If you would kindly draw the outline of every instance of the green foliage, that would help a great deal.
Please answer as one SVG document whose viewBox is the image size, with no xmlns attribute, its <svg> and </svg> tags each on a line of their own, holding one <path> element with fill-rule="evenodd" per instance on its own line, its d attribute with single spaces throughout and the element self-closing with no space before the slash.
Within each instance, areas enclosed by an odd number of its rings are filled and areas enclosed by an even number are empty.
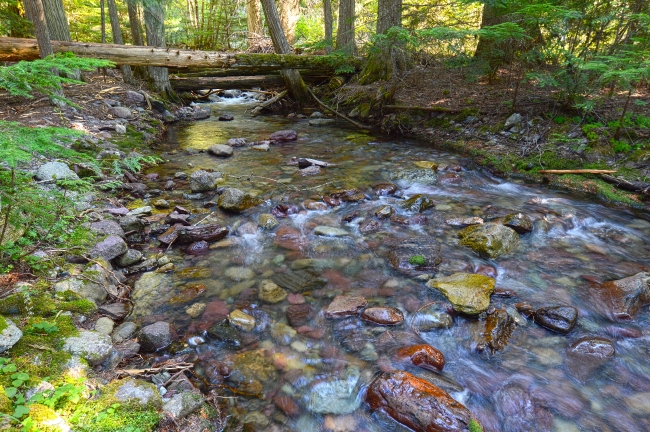
<svg viewBox="0 0 650 432">
<path fill-rule="evenodd" d="M 134 173 L 139 172 L 146 165 L 152 166 L 164 161 L 163 159 L 157 156 L 147 156 L 139 154 L 131 154 L 126 157 L 127 158 L 114 160 L 112 164 L 112 173 L 117 176 L 122 176 L 126 170 Z"/>
<path fill-rule="evenodd" d="M 632 148 L 628 143 L 614 139 L 611 139 L 610 142 L 614 151 L 617 153 L 626 153 L 632 150 Z"/>
<path fill-rule="evenodd" d="M 424 256 L 420 255 L 414 255 L 409 258 L 409 264 L 416 266 L 422 266 L 426 264 L 426 260 Z"/>
<path fill-rule="evenodd" d="M 476 420 L 472 418 L 469 423 L 468 427 L 470 432 L 483 432 L 483 428 L 482 427 Z"/>
<path fill-rule="evenodd" d="M 41 321 L 43 322 L 38 323 L 28 326 L 23 331 L 28 334 L 41 335 L 51 334 L 59 331 L 58 326 L 54 323 L 46 321 Z"/>
<path fill-rule="evenodd" d="M 0 87 L 8 91 L 11 95 L 32 98 L 34 91 L 38 91 L 58 100 L 71 104 L 69 100 L 55 93 L 62 88 L 62 84 L 83 84 L 83 82 L 66 77 L 66 75 L 73 75 L 77 69 L 85 71 L 101 67 L 111 67 L 115 65 L 106 60 L 79 58 L 70 53 L 52 55 L 45 58 L 31 61 L 22 61 L 10 66 L 0 67 Z"/>
</svg>

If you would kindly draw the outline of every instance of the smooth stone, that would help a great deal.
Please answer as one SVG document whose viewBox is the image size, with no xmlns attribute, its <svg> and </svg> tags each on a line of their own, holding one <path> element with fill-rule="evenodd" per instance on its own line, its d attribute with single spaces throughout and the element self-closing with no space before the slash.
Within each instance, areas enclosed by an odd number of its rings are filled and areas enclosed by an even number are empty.
<svg viewBox="0 0 650 432">
<path fill-rule="evenodd" d="M 135 249 L 129 249 L 124 253 L 115 258 L 115 264 L 120 267 L 127 267 L 136 263 L 140 262 L 143 258 L 143 256 L 141 252 Z"/>
<path fill-rule="evenodd" d="M 445 359 L 443 354 L 435 348 L 426 344 L 419 344 L 398 349 L 394 356 L 397 361 L 408 361 L 413 365 L 421 368 L 433 371 L 442 371 L 445 364 Z"/>
<path fill-rule="evenodd" d="M 484 322 L 484 326 L 474 337 L 476 344 L 476 351 L 487 353 L 491 355 L 504 349 L 507 345 L 510 337 L 516 326 L 515 322 L 505 310 L 498 310 L 489 314 Z"/>
<path fill-rule="evenodd" d="M 232 147 L 228 145 L 221 144 L 217 144 L 210 147 L 209 146 L 208 153 L 210 154 L 219 157 L 229 157 L 233 155 L 234 151 Z"/>
<path fill-rule="evenodd" d="M 595 304 L 598 310 L 613 321 L 628 321 L 634 319 L 640 309 L 644 307 L 650 303 L 650 273 L 641 272 L 625 278 L 617 280 L 605 282 L 601 284 L 596 283 L 591 286 L 588 293 L 590 302 Z"/>
<path fill-rule="evenodd" d="M 534 321 L 539 325 L 552 331 L 563 334 L 567 334 L 572 330 L 576 323 L 578 315 L 578 312 L 576 308 L 569 306 L 551 306 L 549 307 L 543 307 L 536 310 L 534 316 Z"/>
<path fill-rule="evenodd" d="M 502 225 L 494 223 L 485 223 L 483 224 L 470 226 L 458 232 L 461 244 L 470 248 L 483 258 L 495 258 L 508 253 L 516 248 L 520 243 L 519 235 L 512 229 Z"/>
<path fill-rule="evenodd" d="M 314 234 L 323 236 L 332 237 L 339 237 L 348 236 L 349 232 L 343 229 L 334 227 L 325 226 L 317 226 L 314 230 Z"/>
<path fill-rule="evenodd" d="M 72 355 L 80 357 L 84 359 L 92 366 L 100 364 L 110 357 L 113 351 L 113 346 L 110 336 L 94 331 L 87 331 L 81 330 L 79 336 L 75 336 L 65 339 L 62 349 Z"/>
<path fill-rule="evenodd" d="M 454 323 L 453 318 L 447 311 L 446 305 L 434 303 L 419 310 L 413 321 L 413 326 L 419 330 L 425 332 L 433 331 L 437 329 L 447 329 L 452 327 Z"/>
<path fill-rule="evenodd" d="M 357 315 L 361 310 L 367 306 L 368 302 L 364 297 L 342 295 L 334 298 L 334 299 L 327 308 L 324 313 L 327 318 L 343 318 Z"/>
<path fill-rule="evenodd" d="M 37 180 L 44 181 L 59 180 L 63 179 L 78 180 L 79 178 L 77 174 L 70 169 L 68 165 L 62 162 L 47 162 L 39 167 L 37 171 L 35 176 Z"/>
<path fill-rule="evenodd" d="M 221 173 L 217 172 L 208 172 L 204 170 L 198 170 L 193 173 L 189 176 L 190 182 L 190 189 L 194 192 L 203 192 L 212 190 L 217 187 L 218 182 L 222 177 Z"/>
<path fill-rule="evenodd" d="M 230 325 L 228 320 L 222 320 L 209 327 L 206 333 L 213 340 L 220 341 L 227 345 L 238 349 L 242 343 L 241 335 L 237 329 Z"/>
<path fill-rule="evenodd" d="M 391 183 L 383 183 L 373 186 L 374 193 L 378 196 L 384 196 L 393 195 L 398 191 L 398 187 L 395 185 Z"/>
<path fill-rule="evenodd" d="M 359 370 L 352 366 L 347 368 L 345 373 L 342 379 L 330 379 L 313 384 L 309 392 L 309 400 L 307 404 L 308 410 L 314 413 L 321 414 L 348 414 L 354 412 L 359 408 L 361 403 L 360 399 L 356 397 L 356 389 L 360 374 Z"/>
<path fill-rule="evenodd" d="M 109 261 L 127 252 L 128 251 L 128 247 L 125 241 L 119 236 L 115 235 L 111 235 L 94 246 L 89 253 L 92 258 L 102 258 Z"/>
<path fill-rule="evenodd" d="M 297 132 L 293 130 L 281 130 L 275 132 L 270 135 L 269 139 L 273 141 L 277 141 L 281 142 L 292 141 L 296 140 L 298 136 Z"/>
<path fill-rule="evenodd" d="M 392 207 L 388 205 L 384 205 L 374 211 L 374 215 L 380 219 L 384 219 L 388 218 L 393 215 L 396 211 Z"/>
<path fill-rule="evenodd" d="M 506 216 L 504 220 L 503 225 L 508 227 L 516 231 L 517 233 L 522 234 L 532 232 L 533 228 L 533 222 L 530 217 L 522 213 L 513 213 Z"/>
<path fill-rule="evenodd" d="M 171 324 L 163 321 L 159 321 L 141 329 L 139 335 L 139 341 L 143 352 L 153 352 L 165 348 L 173 343 L 177 338 L 176 334 Z"/>
<path fill-rule="evenodd" d="M 269 280 L 262 280 L 259 285 L 258 295 L 261 300 L 267 303 L 273 304 L 278 303 L 286 299 L 288 295 L 286 291 L 273 282 Z"/>
<path fill-rule="evenodd" d="M 108 235 L 116 235 L 122 238 L 125 238 L 125 233 L 123 229 L 117 221 L 107 219 L 101 221 L 95 222 L 90 224 L 90 229 L 101 236 Z"/>
<path fill-rule="evenodd" d="M 489 307 L 490 301 L 490 296 L 494 290 L 496 282 L 495 279 L 479 274 L 459 273 L 455 273 L 450 276 L 433 279 L 425 284 L 430 288 L 434 288 L 439 290 L 450 302 L 455 310 L 471 315 L 477 315 L 484 311 Z"/>
<path fill-rule="evenodd" d="M 119 344 L 129 339 L 134 335 L 137 330 L 137 325 L 133 322 L 128 322 L 128 321 L 121 324 L 113 330 L 112 339 L 114 343 Z"/>
<path fill-rule="evenodd" d="M 251 331 L 255 328 L 256 322 L 254 317 L 245 313 L 238 309 L 236 309 L 230 313 L 228 318 L 231 325 L 234 327 L 243 331 Z"/>
<path fill-rule="evenodd" d="M 138 216 L 147 215 L 151 214 L 153 210 L 151 206 L 143 206 L 131 210 L 128 212 L 126 216 Z M 124 226 L 122 226 L 123 228 L 124 230 Z"/>
<path fill-rule="evenodd" d="M 410 276 L 416 276 L 437 271 L 438 266 L 442 261 L 442 257 L 440 253 L 440 245 L 434 236 L 419 236 L 403 240 L 395 240 L 390 242 L 388 254 L 388 259 L 391 265 L 397 270 Z M 424 257 L 425 263 L 421 265 L 415 265 L 410 263 L 412 257 L 417 255 Z"/>
<path fill-rule="evenodd" d="M 430 161 L 415 161 L 413 164 L 419 168 L 436 170 L 438 168 L 438 164 L 436 162 Z"/>
<path fill-rule="evenodd" d="M 396 325 L 402 323 L 404 320 L 404 316 L 401 310 L 393 307 L 369 307 L 364 309 L 361 315 L 362 320 L 381 325 Z"/>
<path fill-rule="evenodd" d="M 0 333 L 0 353 L 3 353 L 11 348 L 19 341 L 23 334 L 21 330 L 10 320 L 1 316 L 0 317 L 0 321 L 4 321 L 5 327 Z"/>
<path fill-rule="evenodd" d="M 197 410 L 202 404 L 204 400 L 200 394 L 193 392 L 189 392 L 185 392 L 177 393 L 170 399 L 163 404 L 163 412 L 171 414 L 175 419 L 181 419 Z"/>
<path fill-rule="evenodd" d="M 599 337 L 583 337 L 571 344 L 567 351 L 566 361 L 568 368 L 575 377 L 582 381 L 584 381 L 591 377 L 595 370 L 615 356 L 616 351 L 614 344 L 610 340 Z"/>
<path fill-rule="evenodd" d="M 279 225 L 279 221 L 271 214 L 265 213 L 259 215 L 258 220 L 258 225 L 264 229 L 266 230 L 270 230 L 278 226 Z"/>
<path fill-rule="evenodd" d="M 485 223 L 483 219 L 479 217 L 467 217 L 465 218 L 461 217 L 458 217 L 445 220 L 445 223 L 451 226 L 465 227 L 473 225 L 477 225 Z"/>
<path fill-rule="evenodd" d="M 234 281 L 238 281 L 249 280 L 255 277 L 255 272 L 249 268 L 243 267 L 229 267 L 224 273 L 225 276 Z"/>
<path fill-rule="evenodd" d="M 234 213 L 240 213 L 248 209 L 257 205 L 260 202 L 249 194 L 235 188 L 227 188 L 219 197 L 217 201 L 217 206 L 223 210 Z"/>
<path fill-rule="evenodd" d="M 198 302 L 193 304 L 185 309 L 185 313 L 192 318 L 197 318 L 202 314 L 206 307 L 206 303 Z"/>
<path fill-rule="evenodd" d="M 426 185 L 434 185 L 437 181 L 437 176 L 435 171 L 431 169 L 409 169 L 405 170 L 402 170 L 392 174 L 391 179 L 396 181 L 400 181 L 408 183 L 414 183 Z"/>
<path fill-rule="evenodd" d="M 113 320 L 107 317 L 100 317 L 95 323 L 94 330 L 100 333 L 104 334 L 109 335 L 113 332 L 114 324 Z"/>
</svg>

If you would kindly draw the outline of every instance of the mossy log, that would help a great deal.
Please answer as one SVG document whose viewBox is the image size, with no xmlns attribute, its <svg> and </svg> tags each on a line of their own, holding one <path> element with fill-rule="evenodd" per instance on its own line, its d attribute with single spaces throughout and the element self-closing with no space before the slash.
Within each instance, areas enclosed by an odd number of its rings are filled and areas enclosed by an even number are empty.
<svg viewBox="0 0 650 432">
<path fill-rule="evenodd" d="M 183 91 L 192 90 L 223 89 L 221 90 L 232 89 L 248 89 L 256 87 L 265 88 L 280 86 L 285 86 L 285 81 L 280 75 L 263 75 L 261 76 L 247 76 L 225 77 L 194 77 L 190 78 L 180 77 L 171 77 L 170 81 L 174 89 Z M 330 77 L 326 76 L 305 76 L 304 81 L 311 82 L 325 81 Z"/>
<path fill-rule="evenodd" d="M 361 66 L 362 59 L 356 57 L 299 55 L 289 54 L 258 54 L 183 50 L 168 48 L 160 48 L 140 46 L 74 42 L 52 41 L 52 46 L 55 53 L 71 52 L 77 56 L 103 59 L 111 61 L 118 65 L 172 67 L 181 68 L 223 68 L 266 67 L 270 70 L 285 69 L 316 69 L 322 71 L 333 71 L 340 67 L 352 66 L 357 69 Z M 39 58 L 39 49 L 36 39 L 8 38 L 3 36 L 0 40 L 0 62 L 13 62 L 23 60 L 33 60 Z"/>
<path fill-rule="evenodd" d="M 213 77 L 215 78 L 222 77 L 245 76 L 279 75 L 277 67 L 232 67 L 227 69 L 219 68 L 168 68 L 170 74 L 182 78 Z M 312 69 L 300 69 L 299 72 L 304 76 L 322 76 L 326 75 L 331 76 L 333 75 L 332 71 Z"/>
</svg>

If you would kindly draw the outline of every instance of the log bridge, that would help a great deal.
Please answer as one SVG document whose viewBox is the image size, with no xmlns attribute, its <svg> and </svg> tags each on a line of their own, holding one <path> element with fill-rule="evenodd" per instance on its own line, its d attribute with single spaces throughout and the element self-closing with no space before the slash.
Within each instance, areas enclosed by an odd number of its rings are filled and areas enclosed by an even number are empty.
<svg viewBox="0 0 650 432">
<path fill-rule="evenodd" d="M 171 84 L 178 90 L 220 89 L 237 88 L 242 89 L 254 87 L 284 85 L 278 73 L 282 69 L 297 69 L 305 72 L 304 79 L 308 81 L 314 81 L 330 78 L 339 67 L 353 68 L 358 71 L 363 60 L 357 57 L 280 54 L 239 53 L 187 50 L 141 46 L 77 42 L 51 41 L 54 53 L 70 52 L 79 57 L 95 58 L 108 60 L 118 65 L 168 67 L 173 75 L 170 79 Z M 12 62 L 39 59 L 39 49 L 36 39 L 0 37 L 0 62 Z"/>
</svg>

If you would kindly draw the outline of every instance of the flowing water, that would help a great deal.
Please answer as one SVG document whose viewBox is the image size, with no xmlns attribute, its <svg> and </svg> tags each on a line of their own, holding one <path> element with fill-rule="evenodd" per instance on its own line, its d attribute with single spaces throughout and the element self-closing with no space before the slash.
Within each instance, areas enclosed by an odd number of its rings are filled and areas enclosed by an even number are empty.
<svg viewBox="0 0 650 432">
<path fill-rule="evenodd" d="M 186 352 L 197 353 L 196 371 L 204 388 L 219 387 L 232 398 L 231 414 L 255 430 L 336 431 L 391 431 L 408 430 L 384 415 L 371 413 L 363 403 L 364 389 L 380 371 L 400 367 L 439 386 L 470 408 L 488 431 L 650 431 L 650 313 L 643 307 L 633 321 L 619 323 L 606 320 L 604 311 L 590 302 L 593 280 L 615 280 L 648 270 L 650 263 L 650 215 L 596 203 L 584 197 L 512 180 L 500 180 L 469 166 L 463 158 L 415 140 L 382 138 L 361 133 L 341 123 L 325 127 L 309 127 L 308 120 L 275 116 L 250 117 L 246 98 L 215 101 L 211 120 L 171 127 L 166 143 L 173 150 L 163 155 L 169 162 L 152 170 L 170 178 L 175 172 L 209 168 L 225 175 L 219 186 L 240 188 L 264 201 L 241 215 L 228 214 L 203 203 L 217 199 L 212 193 L 191 201 L 180 188 L 162 196 L 199 214 L 192 222 L 205 218 L 232 228 L 230 235 L 199 257 L 174 248 L 170 254 L 176 266 L 172 292 L 155 300 L 143 322 L 171 320 L 187 345 Z M 445 309 L 445 298 L 422 280 L 394 270 L 386 256 L 394 240 L 428 236 L 440 241 L 443 260 L 437 274 L 478 271 L 496 275 L 496 288 L 515 292 L 512 298 L 492 296 L 491 306 L 501 310 L 523 301 L 535 307 L 571 304 L 579 310 L 578 324 L 567 336 L 554 333 L 524 319 L 513 332 L 505 349 L 490 355 L 476 350 L 486 319 L 454 314 L 451 328 L 431 328 L 420 325 L 428 310 Z M 533 233 L 523 234 L 515 251 L 493 260 L 483 259 L 457 241 L 458 228 L 444 223 L 448 218 L 477 216 L 493 221 L 518 211 L 535 220 Z M 391 327 L 365 323 L 356 317 L 338 321 L 325 318 L 323 311 L 339 294 L 364 296 L 370 305 L 398 307 L 405 315 L 404 323 Z M 292 271 L 323 278 L 326 283 L 274 304 L 258 300 L 260 282 Z M 241 146 L 230 158 L 220 159 L 198 151 L 239 136 L 258 142 L 279 129 L 296 129 L 299 140 L 271 147 L 268 153 Z M 390 361 L 394 348 L 419 342 L 429 344 L 443 352 L 447 362 L 441 374 Z M 415 168 L 414 161 L 436 161 L 440 167 L 437 182 L 431 186 L 395 180 L 402 196 L 376 196 L 372 186 L 391 181 L 392 173 Z M 237 331 L 240 347 L 209 338 L 202 332 L 237 308 L 257 318 L 253 331 Z M 598 336 L 614 342 L 615 356 L 594 366 L 584 365 L 567 355 L 570 345 L 584 336 Z M 368 196 L 365 200 L 307 211 L 304 202 L 318 201 L 333 190 L 357 188 Z M 297 206 L 297 213 L 279 219 L 280 227 L 268 231 L 257 227 L 258 217 L 281 203 Z M 365 234 L 358 229 L 381 205 L 390 205 L 409 225 L 380 218 L 380 230 Z M 297 166 L 286 164 L 293 157 L 308 157 L 336 164 L 315 176 L 297 177 Z M 416 216 L 398 205 L 416 193 L 431 196 L 436 207 Z M 292 302 L 312 305 L 310 309 L 288 326 L 286 310 Z M 339 227 L 348 233 L 338 238 L 314 235 L 315 226 Z M 193 319 L 186 311 L 196 302 L 204 311 Z M 220 113 L 234 114 L 234 122 L 216 121 Z M 360 215 L 349 223 L 341 219 L 355 210 Z"/>
</svg>

